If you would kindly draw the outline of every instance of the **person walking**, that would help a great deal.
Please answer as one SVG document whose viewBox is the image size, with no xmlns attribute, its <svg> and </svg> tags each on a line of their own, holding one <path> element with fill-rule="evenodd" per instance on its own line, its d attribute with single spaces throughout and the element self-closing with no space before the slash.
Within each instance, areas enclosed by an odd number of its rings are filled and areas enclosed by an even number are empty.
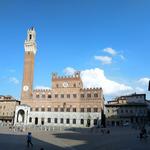
<svg viewBox="0 0 150 150">
<path fill-rule="evenodd" d="M 31 132 L 28 132 L 27 139 L 27 146 L 29 149 L 30 144 L 32 148 L 33 147 L 32 140 L 32 136 Z"/>
</svg>

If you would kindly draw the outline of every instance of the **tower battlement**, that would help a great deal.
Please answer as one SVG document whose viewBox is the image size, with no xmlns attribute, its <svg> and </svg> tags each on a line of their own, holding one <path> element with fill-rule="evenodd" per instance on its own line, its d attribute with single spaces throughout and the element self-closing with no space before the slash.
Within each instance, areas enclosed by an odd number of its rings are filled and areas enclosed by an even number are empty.
<svg viewBox="0 0 150 150">
<path fill-rule="evenodd" d="M 32 25 L 32 27 L 28 29 L 28 33 L 30 31 L 35 31 L 35 29 Z"/>
<path fill-rule="evenodd" d="M 70 76 L 58 76 L 57 73 L 52 73 L 52 80 L 67 80 L 74 79 L 72 80 L 77 79 L 81 78 L 80 77 L 80 72 L 78 71 L 79 72 L 75 72 L 75 74 Z"/>
</svg>

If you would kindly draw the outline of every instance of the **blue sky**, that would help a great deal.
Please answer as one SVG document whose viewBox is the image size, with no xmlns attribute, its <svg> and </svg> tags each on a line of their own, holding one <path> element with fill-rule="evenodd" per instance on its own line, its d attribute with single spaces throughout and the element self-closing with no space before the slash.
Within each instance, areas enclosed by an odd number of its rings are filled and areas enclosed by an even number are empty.
<svg viewBox="0 0 150 150">
<path fill-rule="evenodd" d="M 115 96 L 121 94 L 125 94 L 128 92 L 146 92 L 147 88 L 147 82 L 150 77 L 150 58 L 150 7 L 150 0 L 66 0 L 0 0 L 0 43 L 1 41 L 0 50 L 1 54 L 0 65 L 0 94 L 5 95 L 11 95 L 19 99 L 20 95 L 23 73 L 24 49 L 24 41 L 26 38 L 27 29 L 34 25 L 37 35 L 37 45 L 38 49 L 35 60 L 35 70 L 34 87 L 41 86 L 51 87 L 51 72 L 58 72 L 59 75 L 70 74 L 70 69 L 78 70 L 82 71 L 82 75 L 86 86 L 104 86 L 106 96 Z M 93 81 L 94 85 L 87 82 L 87 78 L 92 80 L 95 74 L 99 75 L 98 79 Z M 113 91 L 116 87 L 121 90 Z M 115 54 L 110 53 L 110 50 L 115 52 Z M 106 63 L 106 59 L 109 59 L 109 63 Z M 112 91 L 108 91 L 109 87 L 111 87 Z M 102 82 L 97 85 L 96 82 Z"/>
</svg>

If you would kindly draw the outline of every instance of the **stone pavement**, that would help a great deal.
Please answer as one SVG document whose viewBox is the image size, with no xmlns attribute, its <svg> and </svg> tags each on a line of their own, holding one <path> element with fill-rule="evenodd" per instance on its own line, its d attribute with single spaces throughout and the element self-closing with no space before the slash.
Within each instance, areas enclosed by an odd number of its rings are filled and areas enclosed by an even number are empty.
<svg viewBox="0 0 150 150">
<path fill-rule="evenodd" d="M 102 135 L 101 130 L 95 130 L 91 132 L 90 130 L 82 129 L 70 130 L 58 132 L 56 131 L 54 132 L 50 131 L 30 130 L 32 132 L 33 138 L 33 144 L 34 144 L 33 148 L 27 148 L 26 143 L 26 138 L 27 132 L 22 132 L 10 131 L 8 128 L 4 127 L 0 127 L 0 150 L 38 150 L 42 147 L 46 150 L 99 150 L 149 150 L 150 148 L 150 137 L 149 137 L 145 140 L 141 140 L 137 138 L 139 131 L 128 127 L 124 128 L 112 128 L 110 129 L 111 133 L 109 134 L 105 133 L 103 134 Z"/>
</svg>

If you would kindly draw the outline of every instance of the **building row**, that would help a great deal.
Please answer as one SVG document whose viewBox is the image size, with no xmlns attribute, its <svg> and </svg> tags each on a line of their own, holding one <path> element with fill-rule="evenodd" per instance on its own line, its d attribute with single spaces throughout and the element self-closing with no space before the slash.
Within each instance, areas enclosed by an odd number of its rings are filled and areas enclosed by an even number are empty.
<svg viewBox="0 0 150 150">
<path fill-rule="evenodd" d="M 28 108 L 29 106 L 22 104 L 20 106 L 20 101 L 17 100 L 11 96 L 7 96 L 1 95 L 0 98 L 0 122 L 12 123 L 13 125 L 16 116 L 17 120 L 15 121 L 20 123 L 20 124 L 25 121 L 29 125 L 54 125 L 79 126 L 81 127 L 97 125 L 98 121 L 99 120 L 100 120 L 101 115 L 101 111 L 97 105 L 93 107 L 89 105 L 87 108 L 85 104 L 84 105 L 77 109 L 77 108 L 71 105 L 67 105 L 66 103 L 61 106 L 57 105 L 57 107 L 52 107 L 48 106 L 44 107 L 42 105 L 34 108 L 30 107 L 30 111 Z M 104 107 L 106 119 L 106 125 L 109 126 L 117 126 L 134 125 L 134 124 L 138 125 L 142 125 L 148 123 L 150 120 L 150 101 L 146 100 L 146 94 L 138 94 L 134 93 L 129 95 L 117 97 L 113 100 L 107 102 Z M 23 110 L 26 108 L 27 111 L 28 109 L 28 115 L 30 114 L 31 115 L 27 118 L 26 118 Z M 15 114 L 15 111 L 19 112 Z"/>
</svg>

